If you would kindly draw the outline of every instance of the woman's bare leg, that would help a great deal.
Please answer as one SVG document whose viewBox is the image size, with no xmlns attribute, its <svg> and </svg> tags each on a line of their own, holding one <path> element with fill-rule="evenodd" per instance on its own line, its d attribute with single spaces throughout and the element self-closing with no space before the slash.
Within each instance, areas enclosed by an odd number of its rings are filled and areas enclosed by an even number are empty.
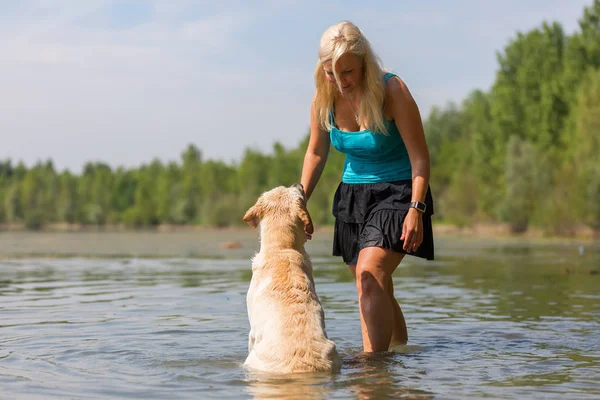
<svg viewBox="0 0 600 400">
<path fill-rule="evenodd" d="M 402 312 L 398 302 L 394 295 L 394 291 L 393 284 L 390 276 L 390 281 L 388 287 L 388 293 L 391 299 L 392 303 L 394 318 L 392 337 L 390 347 L 398 345 L 405 345 L 408 340 L 408 336 L 406 324 L 405 319 Z"/>
<path fill-rule="evenodd" d="M 407 331 L 405 321 L 400 307 L 393 294 L 393 285 L 391 277 L 404 255 L 391 250 L 377 247 L 371 247 L 361 250 L 357 265 L 348 265 L 355 279 L 358 291 L 364 352 L 387 351 L 391 345 L 405 344 L 407 340 Z"/>
</svg>

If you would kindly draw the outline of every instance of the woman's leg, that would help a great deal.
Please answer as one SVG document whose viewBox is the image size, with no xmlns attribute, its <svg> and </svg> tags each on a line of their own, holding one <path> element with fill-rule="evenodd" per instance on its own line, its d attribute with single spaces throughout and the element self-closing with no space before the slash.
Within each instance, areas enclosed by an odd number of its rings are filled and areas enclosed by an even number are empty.
<svg viewBox="0 0 600 400">
<path fill-rule="evenodd" d="M 406 323 L 402 312 L 399 304 L 394 295 L 393 281 L 390 276 L 390 281 L 388 287 L 388 293 L 390 297 L 392 302 L 394 321 L 391 342 L 390 347 L 398 345 L 405 345 L 408 340 L 408 336 Z"/>
<path fill-rule="evenodd" d="M 357 265 L 348 265 L 356 281 L 358 292 L 364 350 L 368 352 L 377 351 L 385 351 L 389 349 L 390 345 L 405 344 L 407 340 L 407 331 L 405 321 L 399 305 L 393 294 L 392 274 L 405 255 L 390 250 L 376 247 L 371 247 L 361 250 Z"/>
</svg>

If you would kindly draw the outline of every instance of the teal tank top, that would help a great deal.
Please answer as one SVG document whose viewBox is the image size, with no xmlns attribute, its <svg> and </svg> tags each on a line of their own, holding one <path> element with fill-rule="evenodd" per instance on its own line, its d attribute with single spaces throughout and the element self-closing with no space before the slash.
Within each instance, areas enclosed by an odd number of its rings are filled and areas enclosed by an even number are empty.
<svg viewBox="0 0 600 400">
<path fill-rule="evenodd" d="M 333 112 L 330 112 L 330 117 L 333 127 L 330 131 L 330 140 L 335 149 L 345 154 L 345 159 L 342 176 L 342 182 L 352 184 L 373 183 L 412 179 L 412 170 L 407 150 L 394 121 L 384 120 L 388 134 L 376 133 L 366 130 L 349 132 L 337 129 L 333 120 Z M 386 83 L 395 74 L 388 73 L 384 78 Z"/>
</svg>

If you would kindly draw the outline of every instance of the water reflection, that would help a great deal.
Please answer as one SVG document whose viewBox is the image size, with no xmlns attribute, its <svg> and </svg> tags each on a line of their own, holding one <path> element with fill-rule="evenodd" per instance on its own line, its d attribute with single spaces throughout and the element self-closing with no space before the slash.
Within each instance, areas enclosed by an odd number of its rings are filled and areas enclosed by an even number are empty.
<svg viewBox="0 0 600 400">
<path fill-rule="evenodd" d="M 305 399 L 309 400 L 324 399 L 330 398 L 333 391 L 331 375 L 323 374 L 291 374 L 283 376 L 279 376 L 260 373 L 252 371 L 245 371 L 245 381 L 247 384 L 246 390 L 255 400 L 274 399 Z"/>
<path fill-rule="evenodd" d="M 403 398 L 412 399 L 416 398 L 423 399 L 429 399 L 433 398 L 433 394 L 415 387 L 411 387 L 405 382 L 412 381 L 413 386 L 417 386 L 414 381 L 418 382 L 424 372 L 416 373 L 405 366 L 402 360 L 402 356 L 397 353 L 390 352 L 376 355 L 358 353 L 347 360 L 348 370 L 346 378 L 346 385 L 356 396 L 356 398 L 363 400 L 397 398 Z M 404 379 L 407 374 L 412 375 L 410 379 Z"/>
<path fill-rule="evenodd" d="M 416 373 L 407 369 L 403 364 L 401 354 L 391 352 L 374 355 L 370 354 L 363 354 L 358 352 L 344 356 L 344 365 L 341 374 L 292 374 L 280 376 L 246 370 L 245 374 L 247 385 L 247 391 L 251 394 L 253 399 L 328 399 L 335 393 L 337 397 L 352 398 L 364 400 L 398 398 L 417 399 L 432 399 L 435 394 L 418 388 L 407 385 L 405 375 L 412 375 L 409 380 L 419 379 L 424 372 Z"/>
</svg>

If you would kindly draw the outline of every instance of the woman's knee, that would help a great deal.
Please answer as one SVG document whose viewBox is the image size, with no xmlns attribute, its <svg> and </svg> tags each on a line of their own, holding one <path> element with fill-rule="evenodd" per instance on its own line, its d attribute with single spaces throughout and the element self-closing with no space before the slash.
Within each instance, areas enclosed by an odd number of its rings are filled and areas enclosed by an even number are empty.
<svg viewBox="0 0 600 400">
<path fill-rule="evenodd" d="M 358 264 L 356 268 L 355 276 L 357 280 L 357 284 L 360 295 L 370 295 L 381 292 L 386 293 L 388 290 L 387 286 L 391 279 L 391 278 L 384 268 L 376 263 L 366 263 L 362 264 Z"/>
<path fill-rule="evenodd" d="M 395 269 L 402 259 L 403 255 L 394 252 L 390 250 L 377 247 L 367 247 L 359 253 L 358 262 L 355 267 L 354 275 L 357 280 L 357 285 L 359 290 L 359 294 L 364 293 L 369 294 L 381 290 L 387 293 L 390 288 L 388 287 L 392 281 L 391 277 Z"/>
</svg>

